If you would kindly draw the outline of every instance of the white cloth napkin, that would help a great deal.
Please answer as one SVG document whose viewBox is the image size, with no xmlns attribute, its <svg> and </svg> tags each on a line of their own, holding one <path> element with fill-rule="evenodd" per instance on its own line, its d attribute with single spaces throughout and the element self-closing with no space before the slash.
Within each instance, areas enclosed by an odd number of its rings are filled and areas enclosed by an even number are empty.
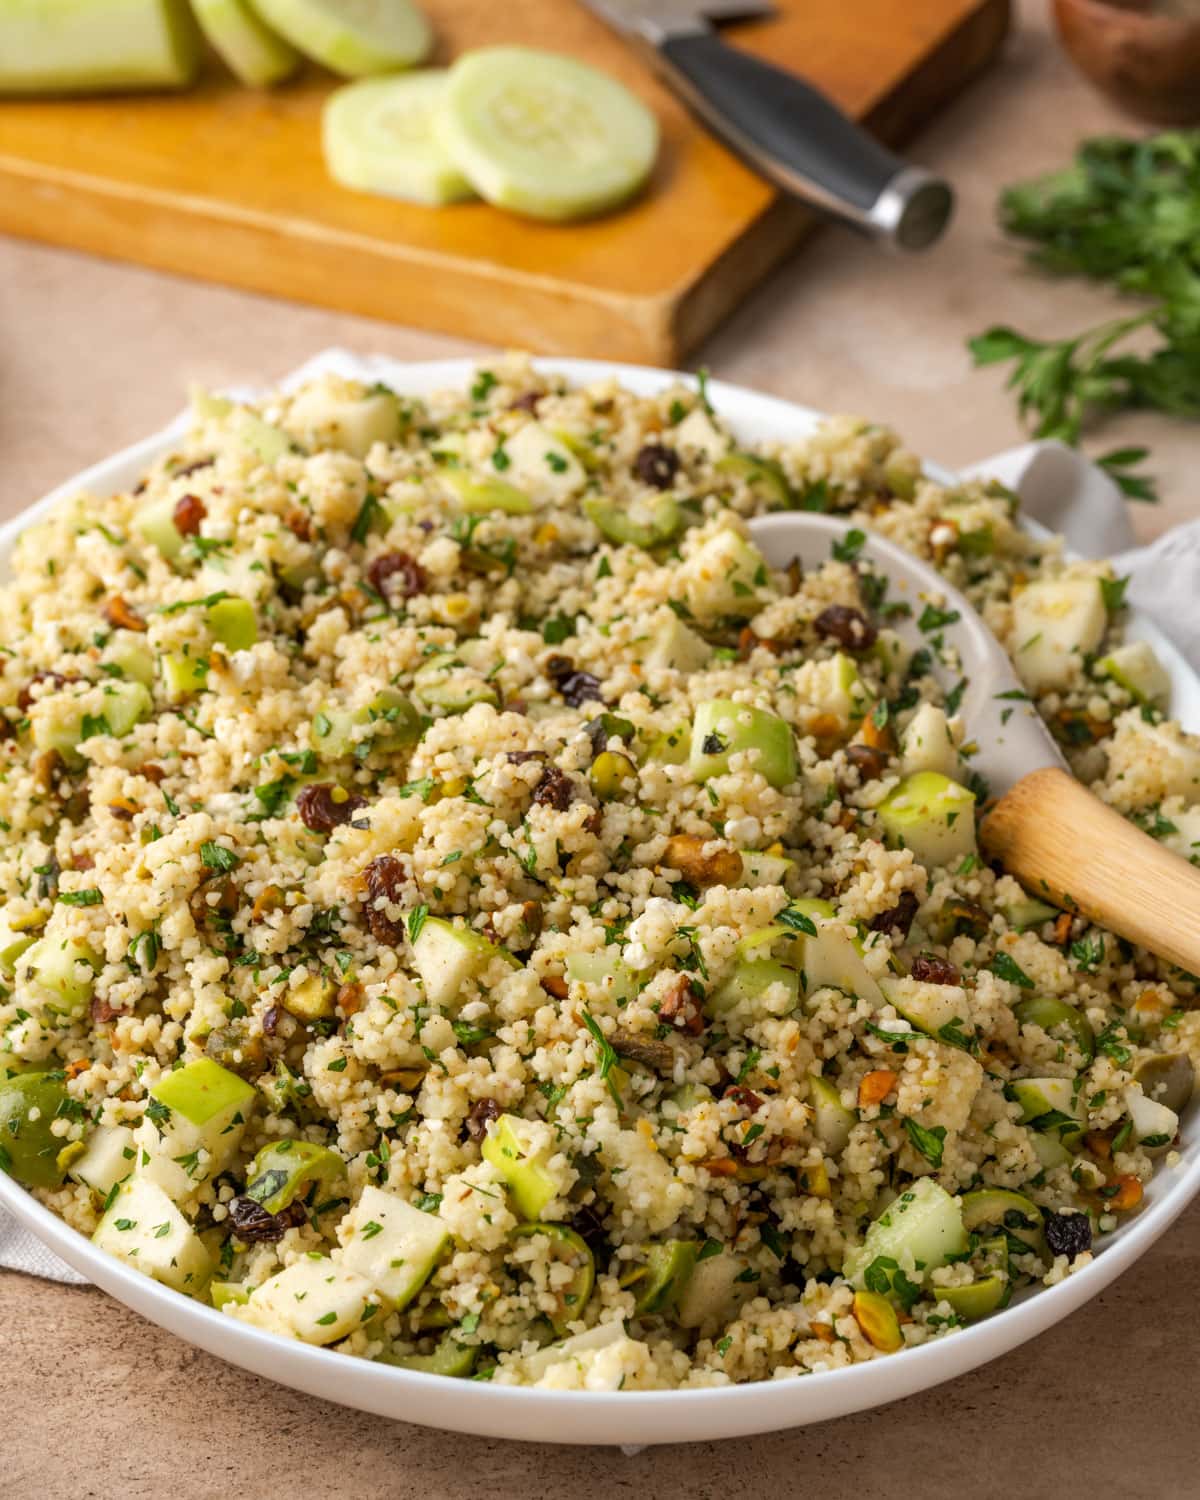
<svg viewBox="0 0 1200 1500">
<path fill-rule="evenodd" d="M 1066 538 L 1069 549 L 1082 557 L 1113 556 L 1118 574 L 1130 576 L 1126 598 L 1158 623 L 1194 666 L 1200 667 L 1200 520 L 1180 526 L 1147 547 L 1136 548 L 1123 497 L 1109 476 L 1082 456 L 1058 442 L 1031 443 L 986 459 L 964 471 L 964 477 L 996 477 L 1020 496 L 1024 514 Z M 0 1209 L 0 1266 L 67 1283 L 86 1283 L 86 1279 L 45 1249 L 35 1238 Z"/>
</svg>

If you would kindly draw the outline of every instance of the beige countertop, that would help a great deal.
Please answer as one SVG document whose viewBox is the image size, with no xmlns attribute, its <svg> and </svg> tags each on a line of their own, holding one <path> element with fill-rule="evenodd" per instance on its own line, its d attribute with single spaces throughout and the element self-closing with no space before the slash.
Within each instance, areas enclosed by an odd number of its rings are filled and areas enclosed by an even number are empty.
<svg viewBox="0 0 1200 1500">
<path fill-rule="evenodd" d="M 1196 1495 L 1200 1438 L 1188 1404 L 1194 1360 L 1186 1338 L 1200 1294 L 1200 1210 L 1193 1210 L 1147 1257 L 1095 1302 L 1035 1342 L 953 1384 L 874 1412 L 766 1438 L 641 1453 L 525 1446 L 461 1438 L 356 1414 L 282 1389 L 197 1352 L 91 1289 L 64 1288 L 0 1272 L 0 1389 L 4 1397 L 3 1494 L 13 1500 L 122 1496 L 122 1500 L 389 1494 L 521 1500 L 813 1493 L 823 1500 L 914 1492 L 929 1500 L 1018 1492 L 1028 1500 L 1064 1493 L 1155 1498 Z M 926 455 L 954 465 L 1012 444 L 1021 437 L 1000 371 L 971 372 L 963 340 L 996 321 L 1034 333 L 1071 331 L 1110 307 L 1100 292 L 1031 275 L 993 227 L 992 204 L 1000 184 L 1064 161 L 1081 134 L 1128 127 L 1076 79 L 1046 37 L 1040 0 L 1022 0 L 1020 22 L 1003 62 L 924 135 L 913 154 L 949 175 L 960 189 L 959 220 L 945 242 L 925 258 L 893 259 L 836 231 L 826 233 L 772 279 L 699 354 L 716 375 L 818 406 L 889 420 Z M 191 283 L 27 244 L 0 240 L 0 515 L 10 515 L 66 476 L 159 426 L 180 408 L 188 381 L 264 383 L 331 343 L 418 359 L 471 351 L 468 345 L 422 333 Z M 1165 502 L 1133 517 L 1143 537 L 1195 512 L 1195 429 L 1142 415 L 1121 418 L 1091 443 L 1093 452 L 1137 442 L 1151 447 Z"/>
</svg>

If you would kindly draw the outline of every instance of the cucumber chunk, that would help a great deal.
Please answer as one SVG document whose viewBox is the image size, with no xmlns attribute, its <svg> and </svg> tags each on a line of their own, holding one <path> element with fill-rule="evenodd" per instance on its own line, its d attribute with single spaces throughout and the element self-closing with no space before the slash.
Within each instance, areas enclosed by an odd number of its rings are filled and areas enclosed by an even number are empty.
<svg viewBox="0 0 1200 1500">
<path fill-rule="evenodd" d="M 254 8 L 268 25 L 313 60 L 345 76 L 356 77 L 410 66 L 425 58 L 432 44 L 432 32 L 425 14 L 408 0 L 254 0 Z"/>
<path fill-rule="evenodd" d="M 583 63 L 560 55 L 522 47 L 490 47 L 462 55 L 450 71 L 444 108 L 437 126 L 449 156 L 483 197 L 495 205 L 540 219 L 562 221 L 601 212 L 629 198 L 647 179 L 658 152 L 658 124 L 653 114 L 621 84 Z M 285 0 L 269 0 L 273 7 Z"/>
<path fill-rule="evenodd" d="M 269 85 L 290 76 L 298 66 L 300 59 L 296 50 L 262 23 L 245 0 L 191 0 L 193 14 L 211 45 L 240 82 L 252 87 Z"/>
<path fill-rule="evenodd" d="M 435 134 L 435 119 L 445 96 L 446 71 L 430 69 L 403 76 L 362 80 L 336 90 L 325 103 L 322 116 L 322 141 L 327 168 L 334 180 L 349 188 L 429 205 L 445 204 L 473 196 L 471 185 L 453 164 Z"/>
<path fill-rule="evenodd" d="M 1042 1212 L 1034 1202 L 1022 1193 L 1004 1189 L 981 1189 L 965 1194 L 961 1201 L 963 1223 L 968 1233 L 981 1234 L 990 1226 L 1002 1232 L 1011 1249 L 1017 1253 L 1032 1251 L 1040 1254 L 1044 1246 Z"/>
<path fill-rule="evenodd" d="M 206 612 L 207 623 L 215 641 L 233 652 L 248 649 L 258 641 L 258 629 L 254 607 L 246 600 L 236 596 L 230 596 L 209 606 Z"/>
<path fill-rule="evenodd" d="M 6 0 L 0 15 L 0 95 L 46 92 L 63 93 L 185 86 L 193 80 L 199 60 L 200 42 L 184 0 Z"/>
<path fill-rule="evenodd" d="M 1073 1006 L 1054 997 L 1034 996 L 1018 1002 L 1013 1008 L 1014 1016 L 1021 1028 L 1030 1025 L 1039 1027 L 1049 1035 L 1061 1038 L 1064 1032 L 1077 1044 L 1086 1062 L 1091 1062 L 1095 1053 L 1095 1036 L 1092 1028 L 1083 1013 Z"/>
</svg>

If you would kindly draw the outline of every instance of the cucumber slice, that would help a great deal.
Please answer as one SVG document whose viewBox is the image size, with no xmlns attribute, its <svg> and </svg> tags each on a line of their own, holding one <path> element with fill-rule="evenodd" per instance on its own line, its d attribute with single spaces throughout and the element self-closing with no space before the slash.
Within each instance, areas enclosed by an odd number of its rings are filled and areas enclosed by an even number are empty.
<svg viewBox="0 0 1200 1500">
<path fill-rule="evenodd" d="M 195 77 L 201 46 L 184 0 L 6 0 L 0 21 L 4 44 L 0 47 L 0 95 L 45 92 L 62 93 L 186 86 Z"/>
<path fill-rule="evenodd" d="M 432 44 L 432 32 L 426 16 L 408 0 L 253 0 L 254 8 L 269 26 L 309 57 L 344 76 L 356 77 L 414 65 L 426 56 Z"/>
<path fill-rule="evenodd" d="M 562 221 L 601 212 L 632 196 L 649 175 L 658 151 L 658 124 L 653 114 L 621 84 L 583 63 L 557 54 L 520 47 L 492 47 L 464 54 L 450 71 L 444 110 L 438 121 L 439 134 L 448 154 L 481 195 L 493 204 L 540 219 Z"/>
<path fill-rule="evenodd" d="M 435 135 L 434 122 L 443 101 L 447 72 L 431 69 L 404 76 L 362 80 L 338 89 L 326 100 L 322 117 L 322 137 L 326 166 L 334 179 L 348 188 L 437 206 L 473 196 L 471 185 L 454 166 Z"/>
<path fill-rule="evenodd" d="M 191 0 L 193 14 L 209 42 L 240 82 L 252 87 L 265 86 L 282 80 L 294 72 L 300 61 L 297 51 L 262 23 L 244 0 Z"/>
</svg>

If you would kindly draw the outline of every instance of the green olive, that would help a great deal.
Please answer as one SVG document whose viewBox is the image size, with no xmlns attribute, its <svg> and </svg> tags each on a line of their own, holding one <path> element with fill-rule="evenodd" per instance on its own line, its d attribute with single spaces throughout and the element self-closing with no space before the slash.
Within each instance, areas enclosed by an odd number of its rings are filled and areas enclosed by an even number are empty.
<svg viewBox="0 0 1200 1500">
<path fill-rule="evenodd" d="M 672 1309 L 693 1271 L 701 1242 L 672 1240 L 651 1246 L 647 1254 L 647 1274 L 638 1291 L 636 1311 L 639 1316 L 667 1312 Z"/>
<path fill-rule="evenodd" d="M 19 1074 L 0 1085 L 0 1168 L 28 1187 L 56 1187 L 62 1184 L 65 1173 L 56 1160 L 66 1141 L 52 1132 L 51 1125 L 67 1097 L 62 1074 L 43 1073 Z"/>
<path fill-rule="evenodd" d="M 611 800 L 620 795 L 622 783 L 636 777 L 637 769 L 632 760 L 621 752 L 603 751 L 594 761 L 589 772 L 589 780 L 593 790 L 602 800 Z"/>
<path fill-rule="evenodd" d="M 1192 1097 L 1195 1081 L 1193 1064 L 1187 1055 L 1176 1053 L 1154 1054 L 1138 1066 L 1134 1076 L 1146 1097 L 1178 1114 L 1182 1112 Z"/>
</svg>

